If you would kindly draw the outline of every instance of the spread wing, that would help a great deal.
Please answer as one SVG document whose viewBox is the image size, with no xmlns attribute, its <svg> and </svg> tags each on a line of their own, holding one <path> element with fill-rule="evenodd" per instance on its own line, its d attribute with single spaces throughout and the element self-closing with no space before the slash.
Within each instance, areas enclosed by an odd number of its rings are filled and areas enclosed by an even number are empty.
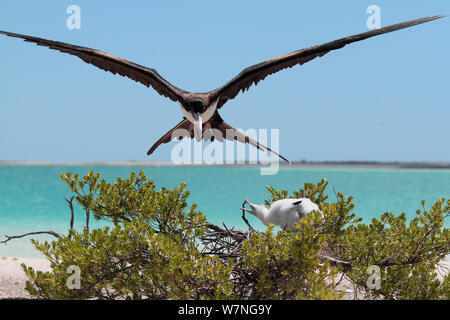
<svg viewBox="0 0 450 320">
<path fill-rule="evenodd" d="M 169 98 L 174 101 L 178 101 L 182 102 L 183 96 L 186 92 L 174 86 L 158 74 L 156 70 L 148 68 L 126 60 L 101 51 L 89 48 L 51 40 L 19 34 L 12 33 L 0 30 L 0 33 L 12 37 L 21 38 L 25 41 L 34 43 L 40 46 L 45 46 L 51 49 L 57 50 L 61 52 L 76 56 L 86 62 L 106 71 L 124 76 L 141 83 L 148 87 L 153 87 L 159 94 Z"/>
<path fill-rule="evenodd" d="M 318 57 L 321 57 L 331 51 L 342 48 L 348 44 L 366 39 L 375 36 L 406 28 L 434 20 L 444 17 L 440 15 L 438 16 L 427 17 L 388 26 L 363 33 L 347 37 L 320 45 L 307 48 L 292 52 L 263 62 L 249 67 L 240 72 L 239 74 L 223 86 L 213 91 L 218 100 L 218 109 L 227 101 L 236 97 L 240 91 L 245 92 L 254 84 L 256 85 L 259 81 L 264 80 L 267 76 L 287 68 L 290 68 L 296 65 L 301 65 Z"/>
<path fill-rule="evenodd" d="M 151 155 L 157 148 L 160 145 L 164 143 L 168 143 L 172 141 L 172 135 L 174 135 L 173 139 L 174 138 L 178 138 L 179 140 L 185 137 L 191 137 L 190 133 L 189 132 L 189 126 L 190 122 L 186 119 L 184 119 L 179 123 L 162 137 L 151 147 L 147 153 L 147 155 Z M 183 130 L 178 130 L 178 129 L 182 129 Z"/>
</svg>

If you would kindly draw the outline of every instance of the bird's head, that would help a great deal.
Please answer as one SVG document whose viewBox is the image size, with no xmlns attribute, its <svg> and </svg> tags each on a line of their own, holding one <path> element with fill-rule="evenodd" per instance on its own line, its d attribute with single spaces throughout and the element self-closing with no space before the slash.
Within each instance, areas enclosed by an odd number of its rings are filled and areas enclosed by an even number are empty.
<svg viewBox="0 0 450 320">
<path fill-rule="evenodd" d="M 251 202 L 244 198 L 243 201 L 244 201 L 243 205 L 241 209 L 255 216 L 261 220 L 265 225 L 268 212 L 268 209 L 263 205 L 259 205 L 251 203 Z M 246 205 L 247 203 L 250 208 L 250 209 L 245 208 L 245 203 Z"/>
<path fill-rule="evenodd" d="M 188 101 L 186 106 L 185 107 L 187 111 L 191 113 L 194 119 L 194 125 L 195 133 L 198 137 L 202 137 L 202 125 L 203 127 L 202 119 L 202 115 L 206 110 L 206 104 L 204 100 L 200 98 L 193 98 Z"/>
<path fill-rule="evenodd" d="M 194 114 L 195 113 L 203 113 L 206 109 L 206 104 L 204 100 L 200 98 L 193 98 L 189 100 L 188 100 L 187 104 L 186 109 Z"/>
</svg>

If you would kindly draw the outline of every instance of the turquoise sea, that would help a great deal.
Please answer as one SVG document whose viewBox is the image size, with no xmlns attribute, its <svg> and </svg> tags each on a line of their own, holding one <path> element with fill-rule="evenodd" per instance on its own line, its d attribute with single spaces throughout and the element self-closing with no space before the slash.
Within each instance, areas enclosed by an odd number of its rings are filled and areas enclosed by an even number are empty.
<svg viewBox="0 0 450 320">
<path fill-rule="evenodd" d="M 390 211 L 396 214 L 405 212 L 409 218 L 414 217 L 422 199 L 430 205 L 438 198 L 450 198 L 450 170 L 406 169 L 371 168 L 281 167 L 277 175 L 269 176 L 261 176 L 259 167 L 231 166 L 226 167 L 210 166 L 189 167 L 179 166 L 101 166 L 97 167 L 85 166 L 0 166 L 0 239 L 4 240 L 4 234 L 13 235 L 32 231 L 49 230 L 65 233 L 68 227 L 70 214 L 63 197 L 71 195 L 58 174 L 69 171 L 83 175 L 93 169 L 110 182 L 116 177 L 127 178 L 130 172 L 142 169 L 158 186 L 175 187 L 181 182 L 187 182 L 187 188 L 191 193 L 190 202 L 198 204 L 201 211 L 205 213 L 209 221 L 219 224 L 225 223 L 228 227 L 245 228 L 240 209 L 243 196 L 256 203 L 262 203 L 269 195 L 264 185 L 286 189 L 290 191 L 299 189 L 305 182 L 317 182 L 324 177 L 329 183 L 328 193 L 332 201 L 334 197 L 332 186 L 338 191 L 355 197 L 355 213 L 367 222 L 385 212 Z M 23 257 L 41 257 L 28 238 L 9 241 L 7 245 L 0 245 L 0 256 Z M 76 210 L 76 227 L 81 230 L 85 219 L 81 210 Z M 263 228 L 263 224 L 250 217 L 253 226 Z M 37 240 L 54 239 L 49 236 L 33 236 Z"/>
</svg>

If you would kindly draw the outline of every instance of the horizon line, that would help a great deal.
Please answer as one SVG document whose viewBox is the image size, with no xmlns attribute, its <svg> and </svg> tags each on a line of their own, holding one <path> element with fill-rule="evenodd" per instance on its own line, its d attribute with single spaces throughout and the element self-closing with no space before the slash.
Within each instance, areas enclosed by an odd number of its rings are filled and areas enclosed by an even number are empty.
<svg viewBox="0 0 450 320">
<path fill-rule="evenodd" d="M 0 160 L 0 166 L 87 166 L 182 166 L 195 166 L 200 167 L 223 166 L 227 167 L 234 166 L 264 166 L 264 164 L 258 163 L 207 164 L 202 163 L 200 164 L 175 164 L 169 161 L 145 161 L 139 160 L 115 161 L 35 161 Z M 337 166 L 377 167 L 407 168 L 426 169 L 450 169 L 450 162 L 442 161 L 386 161 L 364 160 L 331 160 L 315 161 L 301 160 L 299 161 L 291 161 L 291 164 L 279 163 L 281 167 L 298 166 Z"/>
</svg>

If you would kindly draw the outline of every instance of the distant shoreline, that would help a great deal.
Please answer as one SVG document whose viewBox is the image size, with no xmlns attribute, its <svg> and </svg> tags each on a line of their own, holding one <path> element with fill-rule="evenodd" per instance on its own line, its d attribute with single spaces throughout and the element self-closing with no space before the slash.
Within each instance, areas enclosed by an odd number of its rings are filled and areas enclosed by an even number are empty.
<svg viewBox="0 0 450 320">
<path fill-rule="evenodd" d="M 450 162 L 388 162 L 366 161 L 300 161 L 296 162 L 293 162 L 289 165 L 280 162 L 280 166 L 285 167 L 328 167 L 359 168 L 387 168 L 410 169 L 450 169 Z M 127 161 L 107 162 L 103 161 L 95 162 L 49 162 L 45 161 L 41 162 L 19 161 L 0 161 L 0 166 L 198 166 L 202 167 L 219 166 L 227 166 L 225 167 L 235 166 L 239 167 L 246 166 L 261 166 L 257 164 L 228 164 L 218 165 L 196 164 L 188 164 L 178 165 L 170 162 L 156 161 Z"/>
</svg>

